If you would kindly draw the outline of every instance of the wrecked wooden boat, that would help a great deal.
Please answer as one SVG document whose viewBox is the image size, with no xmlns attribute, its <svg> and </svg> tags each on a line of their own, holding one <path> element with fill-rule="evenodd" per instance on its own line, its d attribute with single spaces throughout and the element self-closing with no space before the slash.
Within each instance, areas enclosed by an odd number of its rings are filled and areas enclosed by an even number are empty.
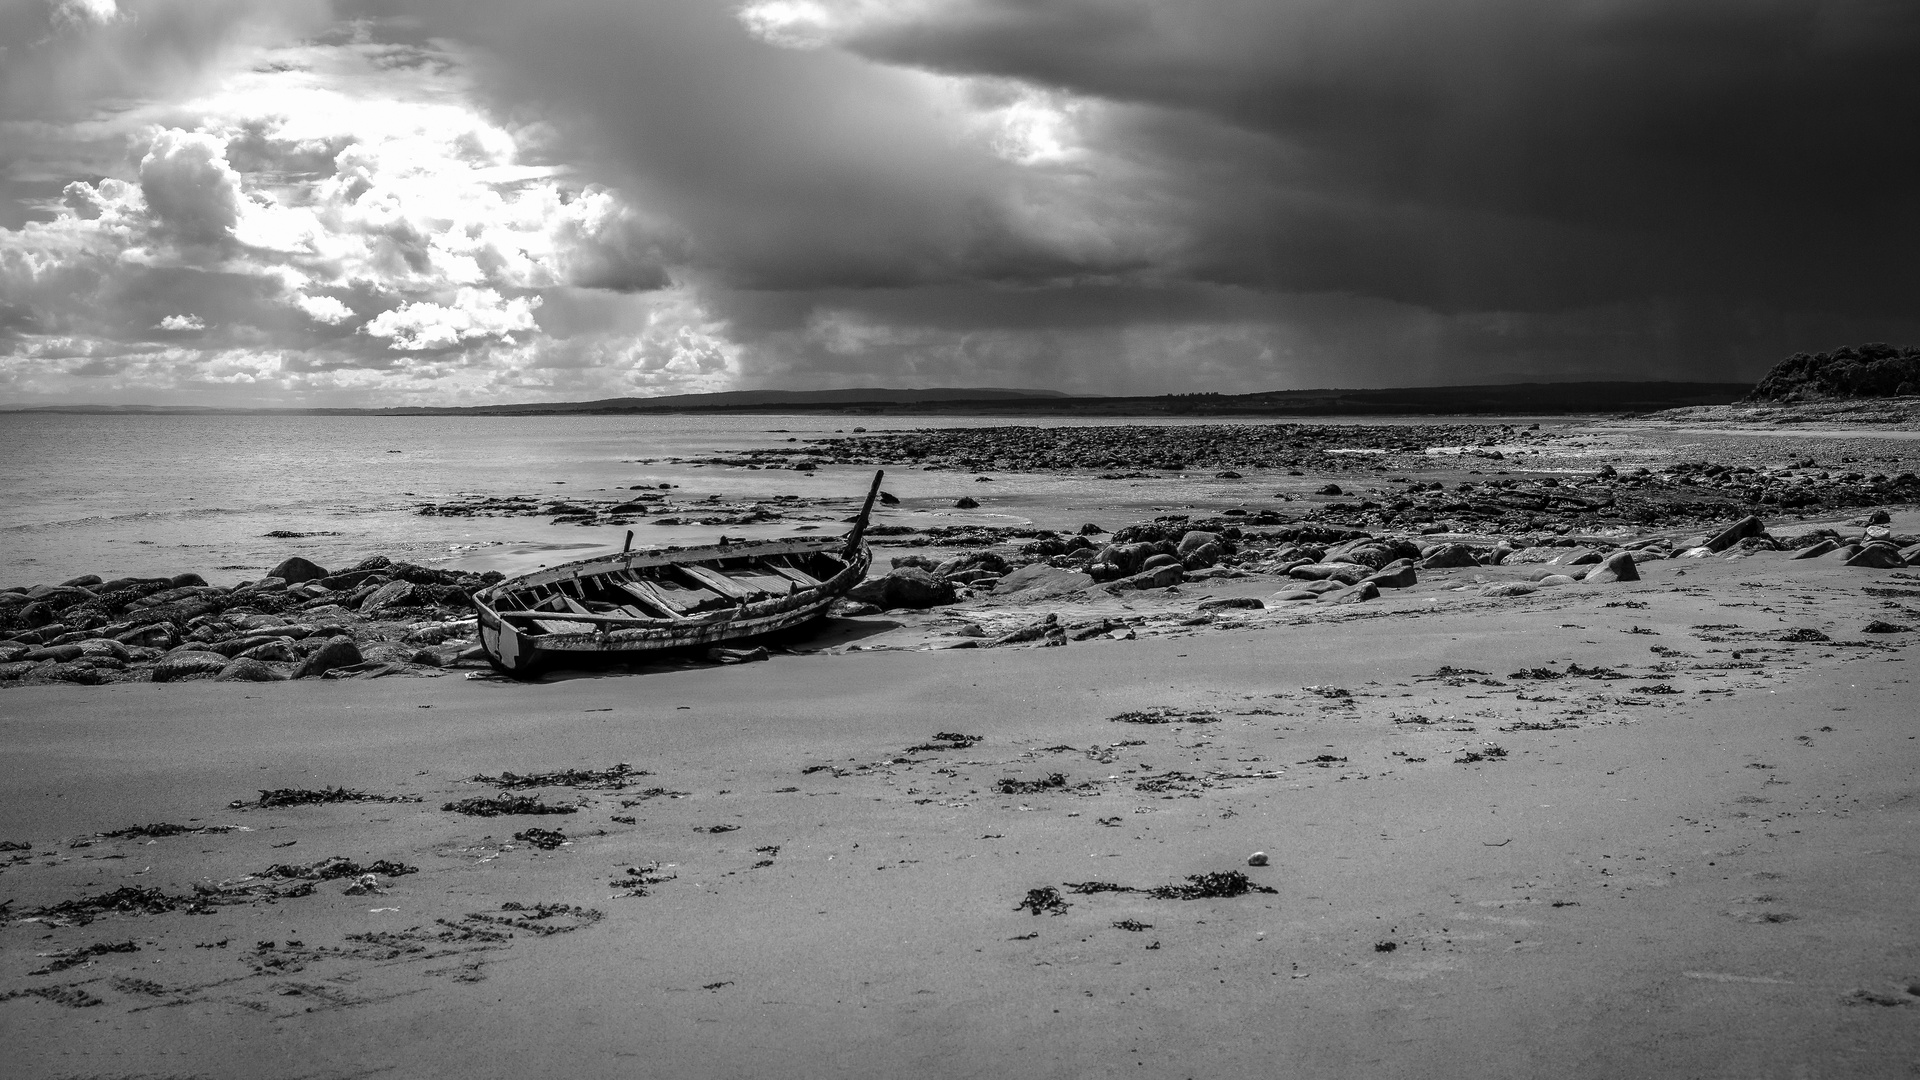
<svg viewBox="0 0 1920 1080">
<path fill-rule="evenodd" d="M 822 615 L 830 604 L 864 579 L 873 557 L 864 536 L 883 473 L 878 473 L 851 530 L 845 535 L 721 541 L 712 545 L 633 550 L 576 561 L 503 580 L 474 594 L 480 645 L 495 669 L 523 679 L 551 667 L 596 666 L 671 649 L 710 645 L 791 628 Z"/>
</svg>

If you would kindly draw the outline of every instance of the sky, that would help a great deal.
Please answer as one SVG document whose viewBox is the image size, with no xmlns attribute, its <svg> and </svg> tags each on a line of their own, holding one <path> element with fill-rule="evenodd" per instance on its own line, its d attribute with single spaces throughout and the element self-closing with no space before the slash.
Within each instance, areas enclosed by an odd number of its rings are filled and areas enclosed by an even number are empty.
<svg viewBox="0 0 1920 1080">
<path fill-rule="evenodd" d="M 304 406 L 457 405 L 776 388 L 987 386 L 1118 394 L 1622 379 L 1752 381 L 1785 355 L 1871 340 L 1920 345 L 1920 4 L 1905 0 L 306 0 L 0 0 L 0 402 Z"/>
</svg>

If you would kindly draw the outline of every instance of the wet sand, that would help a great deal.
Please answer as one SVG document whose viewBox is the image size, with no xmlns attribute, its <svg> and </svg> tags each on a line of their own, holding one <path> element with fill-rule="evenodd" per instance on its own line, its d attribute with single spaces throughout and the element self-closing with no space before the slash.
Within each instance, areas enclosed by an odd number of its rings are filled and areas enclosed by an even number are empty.
<svg viewBox="0 0 1920 1080">
<path fill-rule="evenodd" d="M 1280 585 L 1236 578 L 1112 602 L 1165 621 L 1153 634 L 1050 648 L 836 650 L 735 666 L 519 683 L 454 678 L 17 687 L 0 699 L 0 841 L 31 847 L 0 852 L 0 1016 L 14 1076 L 576 1076 L 1899 1076 L 1920 1064 L 1920 881 L 1912 633 L 1863 634 L 1875 618 L 1914 624 L 1920 577 L 1762 551 L 1744 558 L 1652 561 L 1640 581 L 1495 598 L 1451 591 L 1481 569 L 1423 573 L 1422 591 L 1344 610 L 1180 627 L 1203 598 Z M 622 765 L 648 774 L 511 790 L 572 814 L 467 817 L 442 805 L 504 792 L 473 778 Z M 231 808 L 267 790 L 335 787 L 421 800 Z M 307 882 L 266 869 L 323 873 L 331 857 L 412 867 L 351 896 L 359 874 Z M 1156 898 L 1149 890 L 1237 870 L 1256 891 L 1199 899 Z M 861 643 L 937 635 L 939 612 L 870 623 Z M 87 912 L 61 903 L 116 894 L 176 910 Z M 225 831 L 99 836 L 155 823 Z"/>
</svg>

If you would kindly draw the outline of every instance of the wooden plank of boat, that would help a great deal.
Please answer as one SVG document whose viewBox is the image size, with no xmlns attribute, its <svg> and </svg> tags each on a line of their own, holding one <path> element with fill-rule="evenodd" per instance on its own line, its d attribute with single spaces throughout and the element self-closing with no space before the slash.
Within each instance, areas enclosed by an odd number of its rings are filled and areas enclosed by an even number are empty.
<svg viewBox="0 0 1920 1080">
<path fill-rule="evenodd" d="M 813 588 L 821 585 L 820 581 L 804 571 L 788 566 L 769 558 L 762 561 L 764 565 L 804 588 Z"/>
<path fill-rule="evenodd" d="M 760 598 L 762 594 L 757 590 L 731 580 L 726 576 L 704 566 L 694 564 L 675 567 L 684 576 L 724 596 L 737 600 L 750 600 Z"/>
<path fill-rule="evenodd" d="M 679 603 L 664 596 L 654 589 L 651 583 L 638 580 L 625 580 L 615 579 L 610 575 L 608 579 L 613 586 L 639 600 L 648 606 L 663 612 L 667 619 L 684 619 L 688 617 L 688 608 L 681 607 Z"/>
<path fill-rule="evenodd" d="M 651 617 L 636 619 L 621 615 L 588 614 L 570 617 L 575 621 L 576 628 L 565 633 L 589 633 L 597 630 L 600 625 L 615 626 L 656 626 L 669 620 Z M 726 609 L 695 618 L 677 618 L 670 621 L 670 625 L 696 626 L 708 623 L 726 621 L 734 616 L 738 609 Z M 509 610 L 494 613 L 501 619 L 532 620 L 538 625 L 544 625 L 541 620 L 553 620 L 552 613 L 537 611 L 517 611 Z"/>
<path fill-rule="evenodd" d="M 747 569 L 731 569 L 718 572 L 743 585 L 775 597 L 783 597 L 791 594 L 799 587 L 798 583 L 789 578 L 770 573 L 762 573 Z"/>
</svg>

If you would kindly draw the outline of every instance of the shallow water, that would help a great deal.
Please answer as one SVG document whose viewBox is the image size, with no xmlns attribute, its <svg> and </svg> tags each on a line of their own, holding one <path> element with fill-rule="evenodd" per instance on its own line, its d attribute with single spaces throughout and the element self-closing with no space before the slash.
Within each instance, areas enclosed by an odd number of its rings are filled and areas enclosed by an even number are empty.
<svg viewBox="0 0 1920 1080">
<path fill-rule="evenodd" d="M 856 500 L 866 492 L 867 470 L 824 468 L 814 473 L 640 463 L 640 459 L 707 456 L 852 431 L 1064 423 L 1190 425 L 1218 420 L 1136 419 L 1102 422 L 939 416 L 852 417 L 819 415 L 432 417 L 270 415 L 146 416 L 0 413 L 0 585 L 35 584 L 96 572 L 104 577 L 198 572 L 216 584 L 251 579 L 290 554 L 300 554 L 331 568 L 377 553 L 424 564 L 509 572 L 620 547 L 624 529 L 550 524 L 546 518 L 420 517 L 415 508 L 464 494 L 606 497 L 638 485 L 676 484 L 675 497 L 766 497 L 783 494 Z M 1075 512 L 1114 506 L 1182 505 L 1194 499 L 1234 498 L 1236 490 L 1207 476 L 1093 485 L 1081 477 L 1000 475 L 990 492 L 968 474 L 895 471 L 886 485 L 903 503 L 882 512 L 880 520 L 1026 524 L 1041 516 L 1051 528 L 1078 523 Z M 641 525 L 635 544 L 712 542 L 713 528 Z M 780 535 L 792 530 L 792 522 L 728 529 L 742 536 Z M 964 493 L 990 502 L 980 511 L 955 511 L 950 504 Z M 272 530 L 313 534 L 297 539 L 267 537 Z"/>
</svg>

